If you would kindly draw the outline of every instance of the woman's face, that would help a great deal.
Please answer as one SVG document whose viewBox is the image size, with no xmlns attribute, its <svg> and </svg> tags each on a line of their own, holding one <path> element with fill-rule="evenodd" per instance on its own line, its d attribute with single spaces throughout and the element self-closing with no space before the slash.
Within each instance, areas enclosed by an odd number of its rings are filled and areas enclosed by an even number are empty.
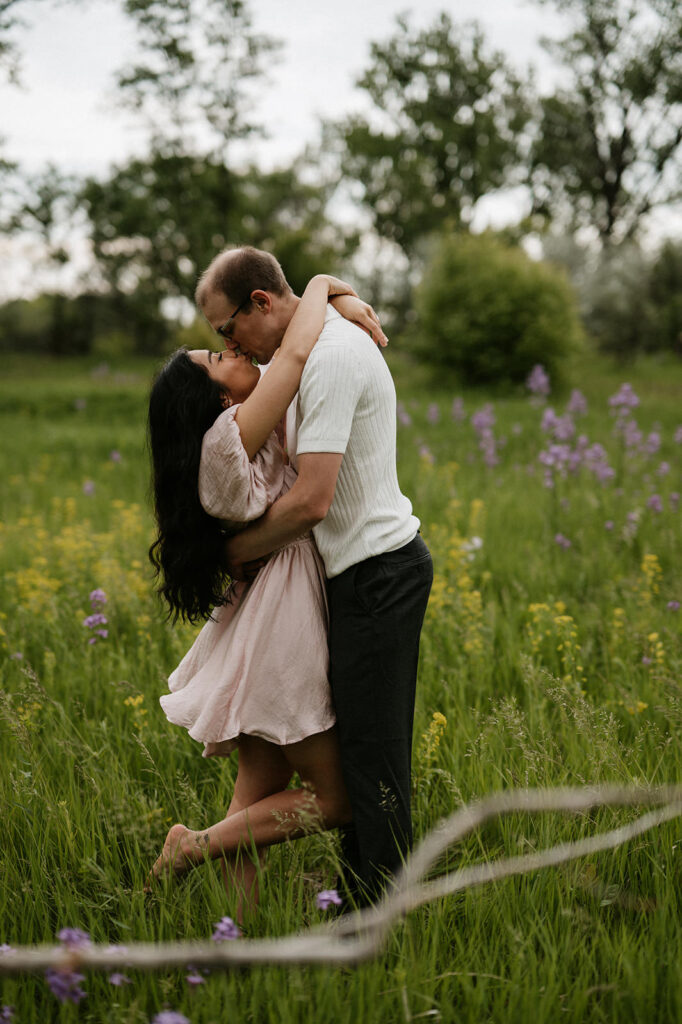
<svg viewBox="0 0 682 1024">
<path fill-rule="evenodd" d="M 226 349 L 218 352 L 207 350 L 193 350 L 188 353 L 192 360 L 203 367 L 211 378 L 220 384 L 230 400 L 231 404 L 238 404 L 244 401 L 251 393 L 260 379 L 260 372 L 257 366 L 252 365 L 251 357 L 231 351 Z"/>
</svg>

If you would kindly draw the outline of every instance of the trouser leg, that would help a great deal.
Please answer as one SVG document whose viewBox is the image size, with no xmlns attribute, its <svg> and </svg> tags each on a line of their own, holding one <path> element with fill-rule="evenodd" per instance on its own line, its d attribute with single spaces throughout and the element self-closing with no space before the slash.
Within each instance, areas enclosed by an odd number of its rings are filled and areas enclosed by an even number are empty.
<svg viewBox="0 0 682 1024">
<path fill-rule="evenodd" d="M 404 548 L 360 563 L 329 582 L 331 683 L 337 717 L 343 774 L 353 813 L 353 827 L 342 836 L 343 851 L 352 871 L 358 876 L 365 897 L 373 898 L 379 893 L 385 875 L 396 873 L 413 840 L 410 808 L 412 735 L 419 638 L 432 578 L 431 558 L 420 537 Z M 355 894 L 364 903 L 363 893 Z"/>
</svg>

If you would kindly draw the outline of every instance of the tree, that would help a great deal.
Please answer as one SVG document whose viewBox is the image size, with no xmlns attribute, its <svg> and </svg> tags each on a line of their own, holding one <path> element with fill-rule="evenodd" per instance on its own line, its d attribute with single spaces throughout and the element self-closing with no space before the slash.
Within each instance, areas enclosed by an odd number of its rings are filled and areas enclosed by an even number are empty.
<svg viewBox="0 0 682 1024">
<path fill-rule="evenodd" d="M 72 176 L 64 175 L 53 165 L 47 165 L 44 171 L 30 176 L 11 175 L 9 186 L 3 195 L 1 225 L 6 234 L 14 235 L 22 233 L 37 239 L 40 244 L 41 259 L 43 270 L 51 278 L 70 260 L 65 242 L 75 207 L 76 184 Z M 47 332 L 48 350 L 54 354 L 61 354 L 68 348 L 69 342 L 64 318 L 65 296 L 58 288 L 50 293 L 51 316 Z M 40 278 L 40 269 L 36 265 L 36 278 Z"/>
<path fill-rule="evenodd" d="M 159 152 L 196 152 L 225 153 L 230 143 L 253 132 L 255 127 L 249 116 L 248 84 L 264 76 L 263 58 L 272 58 L 279 45 L 270 37 L 253 34 L 248 7 L 243 0 L 123 0 L 123 9 L 135 22 L 138 30 L 139 52 L 136 59 L 118 74 L 120 101 L 144 115 L 151 130 L 152 148 Z"/>
<path fill-rule="evenodd" d="M 677 356 L 682 356 L 682 244 L 667 241 L 662 246 L 651 268 L 648 283 L 650 301 L 655 311 L 650 342 L 650 348 L 673 351 Z"/>
<path fill-rule="evenodd" d="M 676 0 L 546 0 L 571 17 L 576 27 L 566 38 L 544 44 L 565 70 L 564 84 L 539 103 L 538 132 L 531 154 L 531 183 L 534 213 L 545 219 L 555 219 L 572 229 L 591 226 L 605 246 L 635 237 L 646 215 L 655 207 L 681 199 L 682 119 L 682 8 Z"/>
<path fill-rule="evenodd" d="M 521 158 L 522 133 L 529 114 L 522 84 L 508 68 L 501 54 L 487 52 L 482 32 L 476 25 L 456 26 L 444 12 L 431 28 L 415 34 L 404 17 L 397 20 L 397 32 L 385 43 L 371 45 L 372 64 L 358 83 L 375 105 L 371 117 L 353 116 L 338 127 L 345 149 L 343 161 L 345 175 L 361 184 L 362 196 L 380 236 L 394 239 L 408 254 L 413 254 L 419 240 L 449 220 L 465 226 L 471 218 L 474 205 L 481 196 L 508 183 Z"/>
<path fill-rule="evenodd" d="M 10 81 L 16 83 L 18 75 L 18 56 L 17 49 L 13 34 L 20 24 L 20 20 L 17 16 L 16 10 L 17 6 L 23 0 L 0 0 L 0 68 Z"/>
<path fill-rule="evenodd" d="M 88 181 L 81 196 L 90 221 L 93 251 L 108 291 L 120 296 L 129 311 L 138 349 L 154 352 L 164 351 L 169 330 L 160 314 L 164 298 L 191 298 L 199 273 L 225 244 L 253 244 L 276 252 L 293 287 L 302 288 L 312 274 L 335 266 L 354 242 L 353 236 L 331 226 L 325 216 L 326 190 L 303 182 L 295 167 L 265 174 L 254 168 L 239 172 L 230 171 L 219 159 L 156 152 L 115 169 L 108 181 Z"/>
</svg>

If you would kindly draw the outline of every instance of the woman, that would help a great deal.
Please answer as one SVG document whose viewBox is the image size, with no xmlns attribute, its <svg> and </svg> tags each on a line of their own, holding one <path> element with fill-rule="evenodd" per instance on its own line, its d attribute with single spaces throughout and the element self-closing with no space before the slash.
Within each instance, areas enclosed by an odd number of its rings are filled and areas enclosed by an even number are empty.
<svg viewBox="0 0 682 1024">
<path fill-rule="evenodd" d="M 296 480 L 275 432 L 298 388 L 304 364 L 323 326 L 326 305 L 332 293 L 337 310 L 386 342 L 375 315 L 342 281 L 319 275 L 307 286 L 274 361 L 263 377 L 249 359 L 233 352 L 179 351 L 159 374 L 150 397 L 149 426 L 154 472 L 154 496 L 159 535 L 149 554 L 163 580 L 159 588 L 173 615 L 195 621 L 212 616 L 169 681 L 171 692 L 160 699 L 167 717 L 204 743 L 204 756 L 223 756 L 238 748 L 238 772 L 233 797 L 225 819 L 205 830 L 193 831 L 180 824 L 172 826 L 151 875 L 179 874 L 208 858 L 221 858 L 226 886 L 239 892 L 238 920 L 246 905 L 257 901 L 255 864 L 239 855 L 253 844 L 259 849 L 318 827 L 331 828 L 349 822 L 350 811 L 341 775 L 328 680 L 327 609 L 323 566 L 310 534 L 274 553 L 251 583 L 237 582 L 226 593 L 225 533 L 258 517 Z M 286 789 L 295 770 L 304 788 Z"/>
</svg>

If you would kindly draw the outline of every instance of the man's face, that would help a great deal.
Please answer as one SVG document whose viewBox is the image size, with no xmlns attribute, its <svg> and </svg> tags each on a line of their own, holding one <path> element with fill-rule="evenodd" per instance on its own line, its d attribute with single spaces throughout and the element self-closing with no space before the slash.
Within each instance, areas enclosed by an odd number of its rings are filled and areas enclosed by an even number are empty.
<svg viewBox="0 0 682 1024">
<path fill-rule="evenodd" d="M 222 335 L 226 348 L 250 355 L 262 364 L 268 363 L 281 340 L 281 333 L 277 328 L 273 314 L 266 297 L 264 302 L 259 299 L 250 301 L 241 309 L 221 292 L 211 292 L 204 301 L 203 310 L 204 315 L 213 329 L 224 328 Z M 258 296 L 267 294 L 259 292 Z"/>
</svg>

